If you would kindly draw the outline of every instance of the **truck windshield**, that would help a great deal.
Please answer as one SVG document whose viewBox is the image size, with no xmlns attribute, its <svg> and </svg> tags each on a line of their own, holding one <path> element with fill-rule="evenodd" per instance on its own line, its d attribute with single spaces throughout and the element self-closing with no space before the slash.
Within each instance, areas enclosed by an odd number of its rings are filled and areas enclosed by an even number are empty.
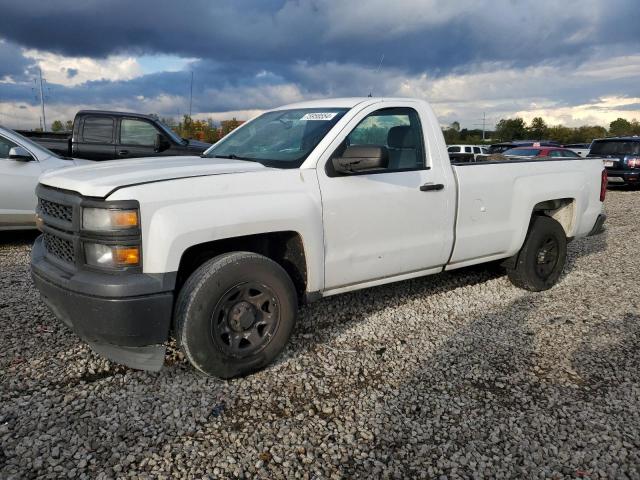
<svg viewBox="0 0 640 480">
<path fill-rule="evenodd" d="M 175 132 L 168 126 L 166 124 L 159 120 L 157 120 L 157 123 L 166 134 L 171 137 L 173 141 L 179 144 L 185 143 L 185 141 Z"/>
<path fill-rule="evenodd" d="M 640 155 L 640 140 L 636 141 L 620 140 L 595 140 L 591 146 L 590 155 Z"/>
<path fill-rule="evenodd" d="M 215 158 L 228 158 L 255 161 L 271 167 L 282 168 L 298 168 L 327 133 L 349 109 L 342 108 L 309 108 L 301 109 L 280 110 L 265 113 L 230 134 L 204 153 L 202 157 Z"/>
</svg>

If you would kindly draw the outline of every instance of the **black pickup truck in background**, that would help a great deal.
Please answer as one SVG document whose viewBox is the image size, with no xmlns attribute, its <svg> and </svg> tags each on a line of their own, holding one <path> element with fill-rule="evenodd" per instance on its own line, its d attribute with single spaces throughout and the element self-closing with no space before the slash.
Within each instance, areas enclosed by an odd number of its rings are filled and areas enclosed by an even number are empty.
<svg viewBox="0 0 640 480">
<path fill-rule="evenodd" d="M 604 158 L 604 163 L 610 185 L 629 185 L 640 186 L 640 136 L 628 136 L 626 137 L 613 137 L 601 139 L 597 139 L 592 142 L 588 157 L 597 157 Z"/>
<path fill-rule="evenodd" d="M 76 114 L 73 124 L 72 135 L 55 133 L 20 131 L 21 134 L 51 150 L 64 156 L 93 160 L 105 160 L 140 157 L 198 155 L 208 148 L 210 144 L 194 140 L 183 139 L 167 126 L 152 116 L 134 113 L 90 110 L 83 110 Z"/>
</svg>

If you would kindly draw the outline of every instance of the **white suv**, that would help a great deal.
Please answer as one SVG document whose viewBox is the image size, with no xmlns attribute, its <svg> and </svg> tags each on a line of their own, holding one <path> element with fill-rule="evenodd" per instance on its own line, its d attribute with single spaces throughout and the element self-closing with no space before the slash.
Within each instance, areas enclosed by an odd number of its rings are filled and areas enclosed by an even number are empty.
<svg viewBox="0 0 640 480">
<path fill-rule="evenodd" d="M 466 154 L 473 155 L 473 161 L 477 161 L 477 155 L 484 154 L 488 154 L 488 148 L 483 146 L 473 145 L 450 145 L 447 149 L 449 154 Z"/>
</svg>

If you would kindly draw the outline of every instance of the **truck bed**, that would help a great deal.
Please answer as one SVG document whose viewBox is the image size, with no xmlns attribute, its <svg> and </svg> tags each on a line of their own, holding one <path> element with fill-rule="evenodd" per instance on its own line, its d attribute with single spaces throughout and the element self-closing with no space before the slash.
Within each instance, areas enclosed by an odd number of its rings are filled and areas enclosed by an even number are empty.
<svg viewBox="0 0 640 480">
<path fill-rule="evenodd" d="M 63 156 L 70 156 L 70 147 L 71 133 L 69 132 L 60 133 L 54 132 L 21 131 L 15 131 L 48 149 Z"/>
<path fill-rule="evenodd" d="M 547 159 L 541 160 L 531 159 L 491 162 L 476 162 L 457 165 L 452 165 L 457 184 L 457 214 L 455 230 L 455 244 L 447 270 L 512 256 L 519 250 L 526 236 L 528 225 L 520 220 L 529 217 L 538 204 L 553 199 L 572 201 L 571 208 L 561 219 L 568 237 L 586 235 L 593 227 L 601 211 L 601 204 L 599 200 L 600 182 L 603 165 L 602 159 L 588 159 L 579 158 L 569 160 Z"/>
</svg>

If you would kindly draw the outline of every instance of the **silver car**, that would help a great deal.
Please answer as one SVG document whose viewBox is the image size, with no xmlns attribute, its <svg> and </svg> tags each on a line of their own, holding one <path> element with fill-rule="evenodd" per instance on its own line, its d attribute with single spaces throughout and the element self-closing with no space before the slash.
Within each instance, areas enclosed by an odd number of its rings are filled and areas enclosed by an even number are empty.
<svg viewBox="0 0 640 480">
<path fill-rule="evenodd" d="M 90 161 L 64 158 L 39 145 L 9 129 L 0 126 L 0 231 L 7 230 L 18 230 L 35 228 L 35 216 L 36 200 L 35 189 L 40 175 L 46 171 L 90 163 Z"/>
</svg>

